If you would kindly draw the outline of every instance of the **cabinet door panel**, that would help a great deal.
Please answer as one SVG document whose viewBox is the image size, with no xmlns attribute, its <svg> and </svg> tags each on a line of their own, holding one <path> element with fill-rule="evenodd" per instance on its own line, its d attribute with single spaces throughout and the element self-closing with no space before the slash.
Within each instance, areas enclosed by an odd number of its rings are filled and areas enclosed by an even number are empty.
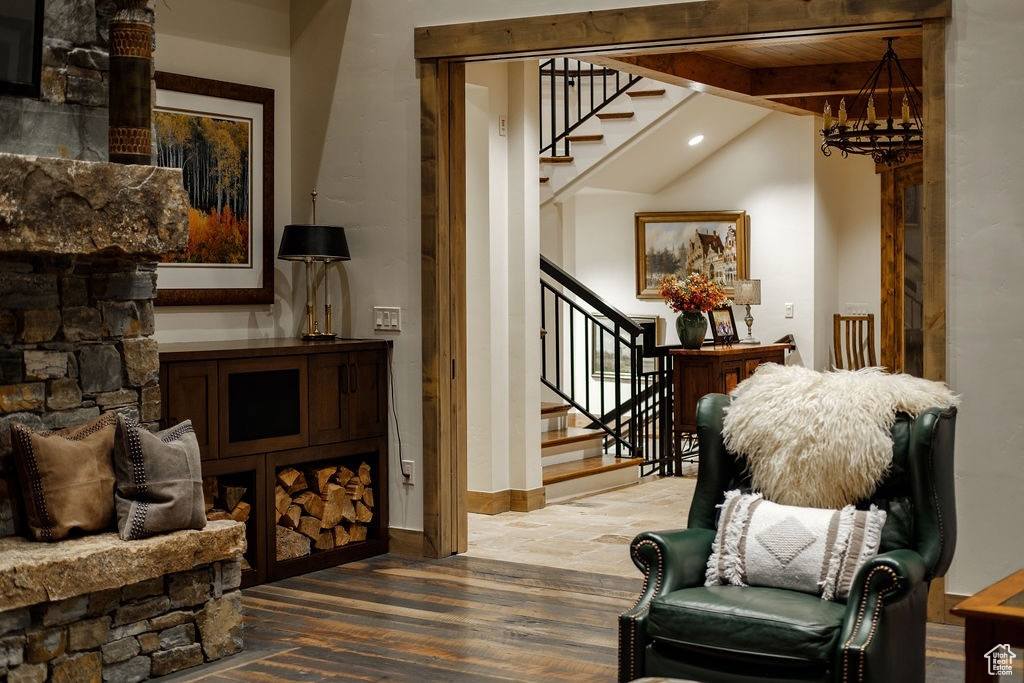
<svg viewBox="0 0 1024 683">
<path fill-rule="evenodd" d="M 344 403 L 341 396 L 348 391 L 348 381 L 349 366 L 347 362 L 348 354 L 338 354 L 319 354 L 310 358 L 310 380 L 309 385 L 310 401 L 310 442 L 315 445 L 336 442 L 345 438 L 346 426 L 346 418 L 343 412 Z"/>
<path fill-rule="evenodd" d="M 190 418 L 199 445 L 202 459 L 206 460 L 218 458 L 218 421 L 217 416 L 218 396 L 217 363 L 213 361 L 192 361 L 169 364 L 167 370 L 167 397 L 163 412 L 168 427 Z"/>
<path fill-rule="evenodd" d="M 387 379 L 386 354 L 375 351 L 356 351 L 348 354 L 348 391 L 342 394 L 348 425 L 347 438 L 362 438 L 382 435 L 386 432 L 387 420 L 386 397 Z"/>
<path fill-rule="evenodd" d="M 744 377 L 744 368 L 742 362 L 737 361 L 733 362 L 722 363 L 721 374 L 721 387 L 720 392 L 729 394 Z"/>
</svg>

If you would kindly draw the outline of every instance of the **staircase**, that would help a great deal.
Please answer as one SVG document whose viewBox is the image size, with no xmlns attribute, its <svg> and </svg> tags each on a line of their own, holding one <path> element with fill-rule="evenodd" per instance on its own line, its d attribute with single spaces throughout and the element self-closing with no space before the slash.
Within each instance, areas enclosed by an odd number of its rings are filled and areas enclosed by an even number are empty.
<svg viewBox="0 0 1024 683">
<path fill-rule="evenodd" d="M 641 458 L 620 458 L 603 453 L 604 434 L 602 430 L 572 426 L 572 417 L 569 404 L 546 402 L 541 405 L 541 448 L 546 503 L 555 503 L 624 486 L 638 482 L 640 465 L 645 461 Z"/>
<path fill-rule="evenodd" d="M 555 60 L 565 68 L 541 68 L 541 112 L 542 146 L 540 159 L 541 203 L 549 201 L 570 183 L 613 155 L 616 150 L 643 134 L 646 129 L 667 117 L 691 95 L 693 91 L 619 73 L 615 80 L 609 80 L 616 72 L 572 60 Z M 591 73 L 600 73 L 600 78 L 589 77 Z"/>
</svg>

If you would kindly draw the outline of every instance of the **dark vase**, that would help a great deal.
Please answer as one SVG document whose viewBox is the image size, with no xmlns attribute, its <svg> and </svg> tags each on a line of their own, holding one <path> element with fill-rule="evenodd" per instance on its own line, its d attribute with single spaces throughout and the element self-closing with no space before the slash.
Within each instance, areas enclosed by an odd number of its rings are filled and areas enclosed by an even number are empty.
<svg viewBox="0 0 1024 683">
<path fill-rule="evenodd" d="M 682 347 L 686 349 L 699 349 L 703 344 L 708 325 L 708 320 L 704 313 L 699 311 L 681 312 L 676 320 L 676 328 Z"/>
</svg>

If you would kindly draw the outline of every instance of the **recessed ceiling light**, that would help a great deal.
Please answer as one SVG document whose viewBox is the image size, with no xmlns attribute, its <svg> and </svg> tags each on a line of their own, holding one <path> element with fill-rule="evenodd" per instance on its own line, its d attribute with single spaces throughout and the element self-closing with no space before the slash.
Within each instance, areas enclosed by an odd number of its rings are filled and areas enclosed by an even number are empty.
<svg viewBox="0 0 1024 683">
<path fill-rule="evenodd" d="M 701 143 L 704 138 L 704 134 L 698 134 L 691 138 L 688 142 L 688 146 L 695 146 Z"/>
</svg>

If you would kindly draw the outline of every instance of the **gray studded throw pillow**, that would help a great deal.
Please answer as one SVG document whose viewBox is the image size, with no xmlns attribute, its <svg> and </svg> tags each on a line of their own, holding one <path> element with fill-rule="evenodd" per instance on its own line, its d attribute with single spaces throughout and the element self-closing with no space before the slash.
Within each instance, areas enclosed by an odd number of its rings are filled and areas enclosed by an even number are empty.
<svg viewBox="0 0 1024 683">
<path fill-rule="evenodd" d="M 118 528 L 121 539 L 130 540 L 182 529 L 202 529 L 206 523 L 202 485 L 200 452 L 190 419 L 164 431 L 153 433 L 123 415 L 119 415 L 114 448 L 114 467 L 117 481 L 115 495 Z"/>
<path fill-rule="evenodd" d="M 858 510 L 852 504 L 840 509 L 822 509 L 780 505 L 764 499 L 761 494 L 744 494 L 736 490 L 726 492 L 711 555 L 707 564 L 706 585 L 767 586 L 817 594 L 827 600 L 846 599 L 857 569 L 877 553 L 886 513 L 873 506 L 868 510 Z"/>
</svg>

